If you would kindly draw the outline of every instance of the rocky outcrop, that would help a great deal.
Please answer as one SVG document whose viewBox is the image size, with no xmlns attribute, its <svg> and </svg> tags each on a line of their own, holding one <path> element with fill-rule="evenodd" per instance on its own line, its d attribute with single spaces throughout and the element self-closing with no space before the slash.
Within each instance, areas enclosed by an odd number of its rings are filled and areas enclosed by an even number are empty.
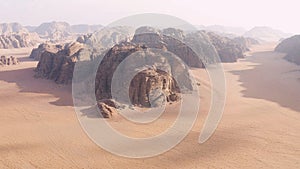
<svg viewBox="0 0 300 169">
<path fill-rule="evenodd" d="M 295 35 L 295 36 L 288 38 L 282 41 L 275 49 L 276 52 L 286 53 L 285 59 L 289 61 L 297 64 L 300 65 L 300 35 Z"/>
<path fill-rule="evenodd" d="M 160 97 L 164 97 L 165 95 L 167 102 L 174 102 L 179 100 L 179 88 L 174 79 L 167 73 L 161 70 L 150 69 L 139 72 L 133 79 L 132 79 L 129 90 L 129 96 L 132 104 L 135 105 L 143 106 L 144 107 L 157 106 L 162 103 L 155 103 L 155 100 L 159 100 Z M 156 95 L 150 96 L 151 91 L 157 91 Z M 159 94 L 160 90 L 164 93 L 164 96 L 160 93 Z M 150 97 L 154 97 L 152 98 L 152 102 Z"/>
<path fill-rule="evenodd" d="M 97 105 L 103 118 L 112 118 L 114 114 L 118 113 L 117 112 L 115 103 L 112 100 L 108 99 L 104 99 L 99 101 L 98 101 Z"/>
<path fill-rule="evenodd" d="M 145 107 L 154 106 L 154 101 L 151 105 L 150 93 L 155 90 L 159 90 L 164 93 L 165 97 L 168 102 L 172 102 L 176 101 L 180 98 L 177 94 L 179 91 L 177 84 L 170 74 L 161 70 L 157 68 L 146 68 L 148 66 L 144 67 L 139 67 L 143 70 L 139 72 L 132 78 L 128 77 L 132 74 L 131 72 L 122 74 L 122 77 L 118 77 L 117 79 L 123 82 L 131 78 L 130 84 L 122 84 L 123 87 L 129 85 L 129 97 L 132 104 Z M 97 100 L 110 99 L 112 98 L 112 80 L 114 75 L 117 68 L 123 72 L 129 67 L 134 64 L 134 62 L 140 59 L 144 61 L 151 60 L 150 62 L 154 63 L 158 63 L 159 59 L 154 55 L 139 55 L 131 56 L 134 52 L 142 52 L 147 51 L 147 47 L 128 42 L 124 42 L 113 47 L 104 57 L 100 64 L 97 72 L 95 84 L 96 88 L 96 96 Z M 154 95 L 152 99 L 154 100 L 159 99 L 162 95 Z M 133 57 L 137 57 L 129 61 L 125 60 L 128 56 Z M 121 97 L 124 93 L 118 93 L 118 91 L 114 91 Z M 176 65 L 171 65 L 172 69 L 171 70 L 175 69 Z M 124 65 L 120 66 L 122 61 L 125 61 Z M 120 102 L 127 101 L 121 99 L 117 101 L 119 101 Z M 121 92 L 124 90 L 120 90 Z"/>
<path fill-rule="evenodd" d="M 163 34 L 153 28 L 149 27 L 142 27 L 138 29 L 137 29 L 135 34 L 131 42 L 138 44 L 146 45 L 147 47 L 151 48 L 155 48 L 159 49 L 166 50 L 173 53 L 183 60 L 188 66 L 194 67 L 203 68 L 204 66 L 202 62 L 199 58 L 197 54 L 187 45 L 183 42 L 185 38 L 183 31 L 176 29 L 171 28 L 163 30 Z"/>
<path fill-rule="evenodd" d="M 114 27 L 104 28 L 100 31 L 95 32 L 91 34 L 87 34 L 79 37 L 77 38 L 77 42 L 83 43 L 94 48 L 103 49 L 111 48 L 116 44 L 120 43 L 124 41 L 130 41 L 134 34 L 134 29 L 130 27 L 120 26 L 118 27 Z"/>
<path fill-rule="evenodd" d="M 19 64 L 19 61 L 16 57 L 12 56 L 8 57 L 4 56 L 1 56 L 0 61 L 0 65 L 4 66 L 5 65 L 15 65 Z"/>
<path fill-rule="evenodd" d="M 64 46 L 57 44 L 43 43 L 38 46 L 38 48 L 33 49 L 29 57 L 29 58 L 33 58 L 33 59 L 38 61 L 39 60 L 40 60 L 42 54 L 46 51 L 52 53 L 56 53 L 64 48 L 62 47 Z"/>
<path fill-rule="evenodd" d="M 211 41 L 215 47 L 220 57 L 222 63 L 223 62 L 236 62 L 238 58 L 243 58 L 244 56 L 244 51 L 245 53 L 248 49 L 248 45 L 249 45 L 246 39 L 241 38 L 237 39 L 232 39 L 225 37 L 223 37 L 212 32 L 207 32 L 208 35 Z"/>
<path fill-rule="evenodd" d="M 20 33 L 18 34 L 8 34 L 0 35 L 0 50 L 1 48 L 4 49 L 17 48 L 30 47 L 34 46 L 39 40 L 38 36 L 34 34 L 26 33 Z"/>
<path fill-rule="evenodd" d="M 79 43 L 70 43 L 65 45 L 62 49 L 55 52 L 44 51 L 40 56 L 39 62 L 36 69 L 35 70 L 36 72 L 35 77 L 38 77 L 45 78 L 53 80 L 57 83 L 62 84 L 67 84 L 71 82 L 72 80 L 74 67 L 77 60 L 78 60 L 78 56 L 80 52 L 83 48 L 83 45 Z"/>
</svg>

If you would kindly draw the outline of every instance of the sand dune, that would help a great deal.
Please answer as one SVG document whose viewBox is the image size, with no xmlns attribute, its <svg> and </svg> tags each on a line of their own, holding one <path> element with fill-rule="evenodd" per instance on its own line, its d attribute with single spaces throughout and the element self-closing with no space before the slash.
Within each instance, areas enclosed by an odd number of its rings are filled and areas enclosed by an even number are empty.
<svg viewBox="0 0 300 169">
<path fill-rule="evenodd" d="M 226 63 L 224 66 L 227 83 L 227 98 L 225 110 L 221 123 L 212 137 L 203 144 L 197 144 L 198 138 L 210 104 L 210 84 L 206 72 L 202 70 L 192 70 L 196 73 L 196 78 L 200 83 L 201 103 L 200 114 L 192 130 L 183 142 L 168 152 L 156 157 L 144 159 L 129 159 L 116 156 L 105 151 L 93 143 L 82 129 L 73 110 L 70 86 L 61 86 L 47 80 L 33 78 L 33 69 L 37 63 L 26 58 L 28 51 L 13 51 L 14 55 L 19 52 L 18 57 L 23 58 L 21 65 L 0 67 L 0 168 L 22 168 L 26 169 L 35 168 L 117 168 L 173 168 L 231 168 L 298 168 L 300 164 L 300 130 L 300 89 L 300 67 L 286 61 L 282 59 L 283 55 L 272 52 L 274 45 L 255 46 L 245 59 L 241 59 L 238 63 Z M 128 126 L 128 122 L 118 117 L 110 121 L 113 127 L 125 134 L 142 137 L 157 134 L 173 122 L 175 114 L 171 113 L 180 106 L 175 104 L 154 125 L 141 128 L 134 125 Z"/>
</svg>

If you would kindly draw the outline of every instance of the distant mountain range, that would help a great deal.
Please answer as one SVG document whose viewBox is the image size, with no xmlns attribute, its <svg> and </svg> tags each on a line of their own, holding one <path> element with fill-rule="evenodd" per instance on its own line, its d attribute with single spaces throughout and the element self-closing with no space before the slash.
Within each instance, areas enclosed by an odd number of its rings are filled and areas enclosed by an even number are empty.
<svg viewBox="0 0 300 169">
<path fill-rule="evenodd" d="M 86 35 L 97 31 L 102 29 L 104 27 L 101 25 L 91 25 L 85 24 L 71 25 L 66 22 L 57 22 L 53 21 L 53 22 L 42 23 L 41 25 L 37 26 L 23 26 L 18 23 L 6 23 L 0 24 L 0 33 L 1 37 L 0 42 L 0 47 L 5 48 L 28 47 L 39 42 L 43 42 L 48 41 L 48 42 L 57 43 L 74 41 L 78 36 L 82 35 Z M 206 26 L 197 25 L 196 28 L 200 30 L 204 30 L 216 33 L 222 36 L 233 38 L 242 36 L 252 38 L 257 40 L 261 42 L 270 41 L 278 41 L 287 38 L 293 35 L 284 32 L 267 27 L 255 27 L 248 31 L 246 29 L 239 27 L 230 27 L 218 25 Z"/>
<path fill-rule="evenodd" d="M 198 25 L 194 27 L 198 28 L 196 29 L 210 31 L 214 32 L 223 36 L 226 36 L 231 38 L 239 36 L 250 37 L 248 38 L 253 38 L 260 41 L 261 42 L 269 42 L 273 41 L 275 42 L 292 36 L 293 35 L 289 33 L 285 33 L 279 30 L 278 30 L 268 27 L 263 26 L 255 27 L 247 31 L 246 29 L 239 27 L 230 27 L 226 26 L 216 25 L 206 26 Z"/>
<path fill-rule="evenodd" d="M 18 23 L 4 23 L 0 24 L 0 48 L 4 48 L 6 49 L 10 48 L 31 47 L 36 45 L 42 42 L 49 41 L 55 43 L 70 41 L 74 41 L 80 35 L 92 33 L 104 27 L 101 25 L 86 25 L 88 24 L 71 25 L 66 22 L 47 22 L 42 24 L 38 26 L 24 26 Z"/>
</svg>

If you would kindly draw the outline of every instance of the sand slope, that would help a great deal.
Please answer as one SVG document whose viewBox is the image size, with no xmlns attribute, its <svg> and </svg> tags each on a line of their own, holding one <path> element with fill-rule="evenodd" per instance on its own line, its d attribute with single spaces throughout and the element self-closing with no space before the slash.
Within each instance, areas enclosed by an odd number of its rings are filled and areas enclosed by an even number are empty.
<svg viewBox="0 0 300 169">
<path fill-rule="evenodd" d="M 201 83 L 200 89 L 201 95 L 201 108 L 199 117 L 193 129 L 183 142 L 167 153 L 153 158 L 141 159 L 128 159 L 115 156 L 101 149 L 92 142 L 81 128 L 73 109 L 70 86 L 60 86 L 50 81 L 33 78 L 33 69 L 37 62 L 24 58 L 22 64 L 15 66 L 0 67 L 0 168 L 22 168 L 26 169 L 35 168 L 115 168 L 173 168 L 250 168 L 298 168 L 300 156 L 300 99 L 300 67 L 281 59 L 283 55 L 272 52 L 272 45 L 268 46 L 256 46 L 250 56 L 235 63 L 224 64 L 227 82 L 227 100 L 223 118 L 217 130 L 211 139 L 201 145 L 197 143 L 198 138 L 209 107 L 210 87 L 208 78 L 204 70 L 194 70 L 197 74 L 197 78 Z M 154 125 L 140 128 L 133 125 L 129 126 L 125 120 L 119 119 L 111 120 L 112 126 L 125 134 L 143 137 L 150 135 L 157 134 L 170 124 L 174 118 L 172 112 L 178 108 L 176 104 Z M 21 58 L 29 54 L 19 51 Z"/>
</svg>

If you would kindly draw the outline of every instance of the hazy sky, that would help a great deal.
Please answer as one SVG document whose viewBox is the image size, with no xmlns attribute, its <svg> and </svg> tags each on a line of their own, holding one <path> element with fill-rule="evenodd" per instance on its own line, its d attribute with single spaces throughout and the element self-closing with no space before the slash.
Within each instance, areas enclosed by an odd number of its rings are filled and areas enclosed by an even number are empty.
<svg viewBox="0 0 300 169">
<path fill-rule="evenodd" d="M 193 24 L 202 25 L 210 25 L 215 24 L 231 26 L 239 26 L 248 29 L 254 26 L 268 26 L 282 30 L 286 32 L 296 33 L 300 33 L 300 21 L 299 23 L 300 10 L 299 1 L 295 0 L 204 0 L 128 0 L 0 0 L 0 23 L 5 22 L 19 22 L 25 25 L 38 25 L 43 22 L 56 21 L 65 21 L 71 24 L 87 23 L 88 24 L 101 24 L 105 25 L 111 22 L 126 16 L 143 13 L 160 13 L 172 15 L 181 18 Z"/>
</svg>

